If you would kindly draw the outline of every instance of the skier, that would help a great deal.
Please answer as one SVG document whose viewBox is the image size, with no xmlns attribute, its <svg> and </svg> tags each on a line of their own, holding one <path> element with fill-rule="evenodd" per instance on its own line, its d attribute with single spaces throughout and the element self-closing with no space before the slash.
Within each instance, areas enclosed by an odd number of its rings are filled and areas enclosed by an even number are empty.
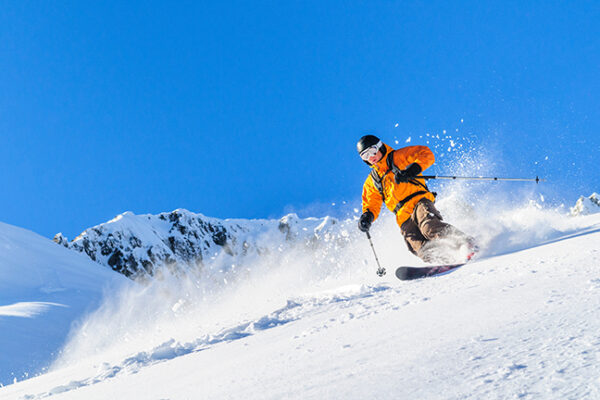
<svg viewBox="0 0 600 400">
<path fill-rule="evenodd" d="M 431 166 L 436 161 L 433 153 L 427 146 L 411 146 L 394 150 L 374 135 L 365 135 L 357 142 L 357 149 L 360 156 L 372 169 L 363 186 L 362 201 L 362 213 L 358 224 L 361 231 L 368 232 L 373 222 L 378 216 L 383 202 L 396 215 L 396 219 L 409 250 L 426 262 L 448 262 L 440 248 L 440 239 L 447 239 L 455 249 L 466 248 L 465 255 L 469 261 L 477 249 L 473 239 L 449 224 L 442 221 L 442 216 L 434 205 L 435 194 L 428 189 L 424 179 L 419 179 L 421 172 Z"/>
</svg>

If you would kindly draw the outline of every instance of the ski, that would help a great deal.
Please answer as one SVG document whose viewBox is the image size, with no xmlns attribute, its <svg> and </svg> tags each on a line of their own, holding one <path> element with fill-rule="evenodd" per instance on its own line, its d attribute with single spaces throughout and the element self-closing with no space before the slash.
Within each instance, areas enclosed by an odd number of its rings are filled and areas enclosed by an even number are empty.
<svg viewBox="0 0 600 400">
<path fill-rule="evenodd" d="M 439 265 L 435 266 L 419 267 L 402 266 L 397 268 L 395 273 L 397 278 L 401 280 L 412 280 L 422 278 L 435 276 L 443 274 L 448 272 L 453 271 L 466 264 L 467 263 L 460 263 L 458 264 Z"/>
</svg>

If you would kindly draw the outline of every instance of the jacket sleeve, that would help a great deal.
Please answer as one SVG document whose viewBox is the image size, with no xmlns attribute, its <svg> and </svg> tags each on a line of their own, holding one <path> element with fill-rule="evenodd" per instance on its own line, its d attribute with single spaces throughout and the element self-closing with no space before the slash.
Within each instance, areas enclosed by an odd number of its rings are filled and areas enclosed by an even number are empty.
<svg viewBox="0 0 600 400">
<path fill-rule="evenodd" d="M 416 163 L 420 165 L 423 171 L 433 165 L 435 161 L 435 157 L 433 153 L 428 146 L 412 146 L 405 148 L 405 152 L 403 152 L 405 156 L 405 161 L 406 165 L 402 168 L 405 168 L 412 163 Z M 399 153 L 397 158 L 395 155 L 394 160 L 398 166 L 402 165 L 403 157 Z"/>
<path fill-rule="evenodd" d="M 364 214 L 367 210 L 372 212 L 374 216 L 374 219 L 377 219 L 381 210 L 382 205 L 383 201 L 382 196 L 378 189 L 375 186 L 370 175 L 369 175 L 366 180 L 363 186 L 362 201 L 362 210 Z"/>
</svg>

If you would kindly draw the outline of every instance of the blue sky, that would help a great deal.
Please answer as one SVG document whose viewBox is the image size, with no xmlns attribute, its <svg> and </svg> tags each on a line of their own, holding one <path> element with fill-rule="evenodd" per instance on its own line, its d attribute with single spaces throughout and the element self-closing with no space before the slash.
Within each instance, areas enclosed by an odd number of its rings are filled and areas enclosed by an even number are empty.
<svg viewBox="0 0 600 400">
<path fill-rule="evenodd" d="M 50 236 L 61 231 L 71 238 L 85 228 L 105 221 L 122 212 L 153 213 L 182 208 L 216 217 L 267 218 L 293 211 L 327 214 L 330 203 L 357 205 L 367 169 L 354 152 L 356 140 L 365 133 L 377 134 L 389 143 L 427 144 L 428 134 L 443 136 L 429 145 L 443 152 L 450 140 L 459 141 L 474 156 L 485 153 L 484 172 L 502 176 L 543 176 L 551 180 L 537 189 L 555 202 L 574 202 L 578 196 L 600 190 L 600 110 L 600 3 L 552 1 L 511 2 L 384 1 L 94 2 L 18 2 L 3 2 L 0 12 L 0 127 L 0 220 Z M 461 156 L 457 148 L 446 157 L 438 157 L 435 172 L 463 172 L 455 160 Z"/>
</svg>

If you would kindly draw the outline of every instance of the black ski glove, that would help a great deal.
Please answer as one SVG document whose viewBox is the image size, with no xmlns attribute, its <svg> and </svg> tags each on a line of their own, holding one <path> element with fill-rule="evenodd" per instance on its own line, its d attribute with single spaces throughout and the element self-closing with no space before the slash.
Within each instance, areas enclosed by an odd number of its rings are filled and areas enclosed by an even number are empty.
<svg viewBox="0 0 600 400">
<path fill-rule="evenodd" d="M 395 174 L 395 181 L 398 185 L 398 183 L 405 183 L 414 178 L 423 170 L 420 165 L 416 163 L 411 163 L 406 169 L 402 170 Z"/>
<path fill-rule="evenodd" d="M 364 232 L 368 232 L 374 219 L 374 215 L 371 211 L 366 211 L 366 212 L 362 214 L 359 220 L 358 225 L 359 229 Z"/>
</svg>

